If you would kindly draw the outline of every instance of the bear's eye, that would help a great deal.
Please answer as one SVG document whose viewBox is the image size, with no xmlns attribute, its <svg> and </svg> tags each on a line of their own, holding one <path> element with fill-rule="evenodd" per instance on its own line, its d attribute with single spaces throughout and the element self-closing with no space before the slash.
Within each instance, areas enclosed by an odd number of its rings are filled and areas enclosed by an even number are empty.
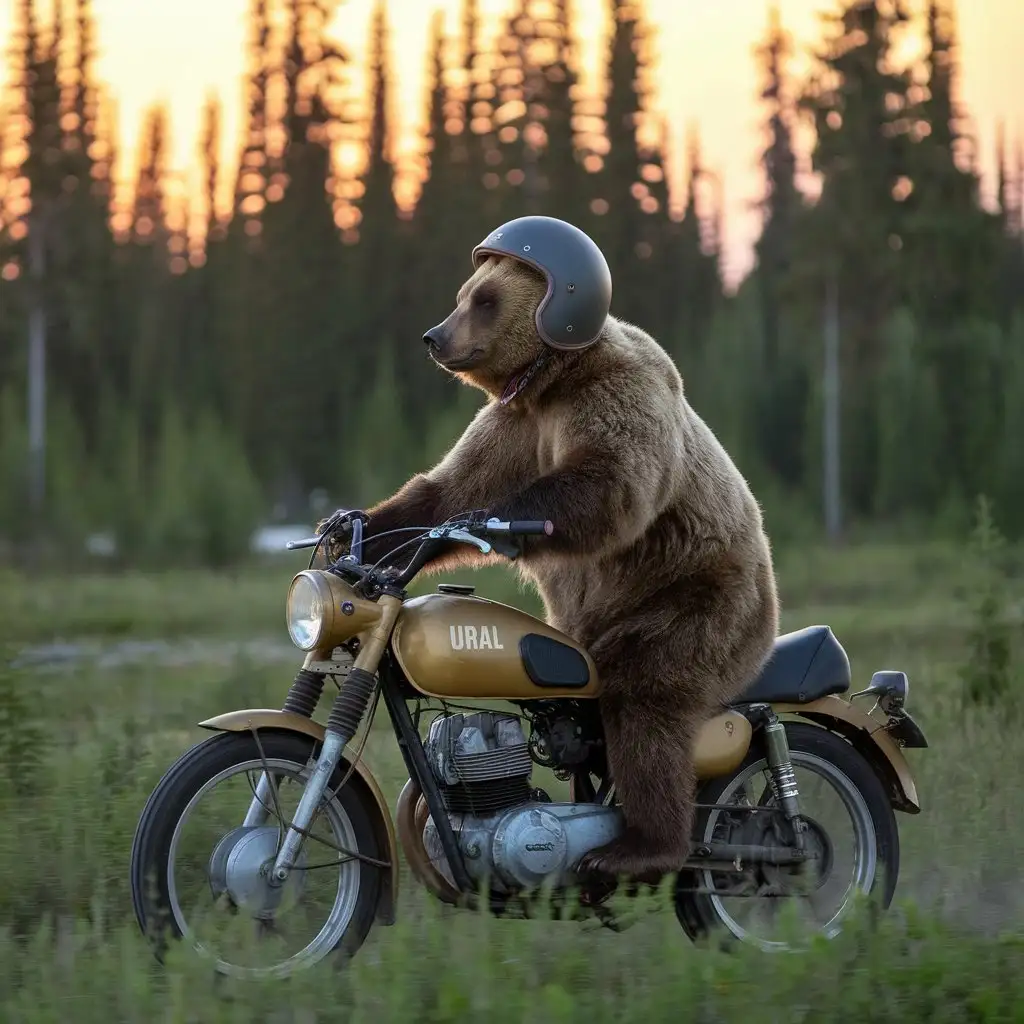
<svg viewBox="0 0 1024 1024">
<path fill-rule="evenodd" d="M 492 309 L 496 307 L 497 303 L 497 297 L 492 291 L 486 290 L 481 290 L 474 293 L 473 300 L 473 304 L 476 308 L 485 309 Z"/>
</svg>

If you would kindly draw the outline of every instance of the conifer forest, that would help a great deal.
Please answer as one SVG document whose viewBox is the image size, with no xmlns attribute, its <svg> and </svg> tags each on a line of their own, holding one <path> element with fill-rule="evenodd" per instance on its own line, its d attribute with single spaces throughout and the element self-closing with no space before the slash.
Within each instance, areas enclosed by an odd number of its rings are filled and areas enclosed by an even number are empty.
<svg viewBox="0 0 1024 1024">
<path fill-rule="evenodd" d="M 41 528 L 75 542 L 99 530 L 113 531 L 122 557 L 230 560 L 255 523 L 310 520 L 326 506 L 368 504 L 441 455 L 481 400 L 427 361 L 419 337 L 448 312 L 475 243 L 503 220 L 532 211 L 579 224 L 603 247 L 614 275 L 613 313 L 649 330 L 676 358 L 692 401 L 753 483 L 778 541 L 823 530 L 823 372 L 830 312 L 837 338 L 839 485 L 843 529 L 962 530 L 977 494 L 989 495 L 1001 528 L 1015 535 L 1024 527 L 1024 289 L 1021 153 L 1014 140 L 1000 138 L 998 205 L 982 205 L 975 147 L 957 103 L 957 44 L 953 0 L 930 2 L 921 60 L 899 69 L 886 59 L 907 15 L 898 3 L 845 0 L 823 29 L 812 74 L 800 81 L 788 72 L 793 46 L 777 15 L 767 18 L 759 62 L 764 127 L 762 224 L 753 271 L 728 295 L 719 270 L 721 184 L 702 166 L 699 131 L 690 130 L 685 150 L 686 195 L 669 197 L 663 145 L 640 142 L 651 96 L 643 4 L 608 0 L 613 23 L 601 96 L 581 96 L 576 83 L 572 5 L 564 0 L 516 0 L 497 40 L 482 48 L 476 0 L 466 0 L 459 33 L 444 37 L 439 18 L 423 48 L 428 70 L 424 182 L 412 210 L 396 204 L 388 118 L 392 82 L 387 4 L 375 7 L 365 83 L 323 27 L 338 5 L 324 0 L 252 0 L 248 41 L 248 110 L 230 217 L 216 214 L 220 102 L 211 96 L 196 146 L 207 186 L 176 224 L 168 222 L 166 110 L 154 105 L 142 131 L 131 203 L 115 204 L 110 169 L 118 148 L 111 97 L 93 75 L 98 32 L 89 0 L 68 0 L 53 24 L 31 0 L 18 0 L 3 102 L 0 261 L 0 533 L 10 544 Z M 46 479 L 32 483 L 26 396 L 33 317 L 46 318 Z M 799 189 L 792 136 L 800 122 L 815 130 L 811 159 L 821 192 L 812 199 Z M 345 177 L 332 156 L 338 138 L 358 139 L 366 154 L 358 176 Z"/>
<path fill-rule="evenodd" d="M 593 38 L 575 0 L 502 0 L 462 0 L 434 16 L 422 41 L 423 93 L 399 121 L 395 39 L 414 0 L 374 0 L 366 40 L 353 39 L 346 0 L 246 0 L 236 44 L 246 66 L 234 95 L 208 94 L 194 139 L 175 133 L 168 107 L 154 102 L 130 140 L 119 137 L 118 96 L 97 71 L 116 17 L 91 0 L 0 0 L 13 15 L 0 62 L 0 1024 L 423 1022 L 602 1022 L 1001 1024 L 1024 1021 L 1024 832 L 1018 804 L 1024 744 L 1024 280 L 1024 125 L 995 126 L 995 153 L 980 146 L 964 90 L 955 0 L 829 0 L 809 57 L 772 1 L 760 8 L 755 125 L 735 144 L 759 164 L 758 234 L 749 273 L 734 281 L 727 210 L 742 190 L 708 160 L 717 95 L 670 124 L 654 86 L 663 53 L 647 0 L 599 0 L 608 18 L 594 69 L 579 54 Z M 854 914 L 795 956 L 691 943 L 670 902 L 622 901 L 622 935 L 596 920 L 517 920 L 440 905 L 402 856 L 394 926 L 376 926 L 351 962 L 257 982 L 221 977 L 185 942 L 158 965 L 134 913 L 131 850 L 150 795 L 212 717 L 238 709 L 280 709 L 304 661 L 284 623 L 289 583 L 311 554 L 283 544 L 338 507 L 368 508 L 444 456 L 485 399 L 431 362 L 421 336 L 450 313 L 476 244 L 504 221 L 533 212 L 574 222 L 603 248 L 613 275 L 612 313 L 650 332 L 677 362 L 689 400 L 735 461 L 764 509 L 781 602 L 780 633 L 826 623 L 850 658 L 848 699 L 870 709 L 872 673 L 908 674 L 908 710 L 928 741 L 905 752 L 921 813 L 897 813 L 899 880 L 886 915 Z M 374 703 L 349 749 L 394 810 L 411 773 L 384 707 Z M 451 578 L 489 599 L 543 617 L 539 595 L 501 561 Z M 535 758 L 538 792 L 569 800 L 566 779 Z M 209 897 L 207 846 L 191 872 Z M 899 754 L 898 739 L 876 715 L 872 729 Z M 844 827 L 828 847 L 854 860 Z M 176 157 L 191 153 L 187 196 Z M 401 127 L 421 126 L 409 157 Z M 137 18 L 154 0 L 129 0 Z"/>
</svg>

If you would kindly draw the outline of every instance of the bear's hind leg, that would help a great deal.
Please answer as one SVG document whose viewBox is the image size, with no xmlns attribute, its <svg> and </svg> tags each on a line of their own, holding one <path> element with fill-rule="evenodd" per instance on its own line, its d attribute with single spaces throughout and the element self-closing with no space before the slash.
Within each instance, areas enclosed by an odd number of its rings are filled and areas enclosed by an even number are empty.
<svg viewBox="0 0 1024 1024">
<path fill-rule="evenodd" d="M 637 881 L 655 884 L 666 874 L 680 870 L 689 853 L 693 820 L 696 782 L 692 755 L 695 727 L 692 708 L 681 708 L 678 693 L 670 708 L 646 701 L 636 692 L 626 699 L 616 694 L 601 699 L 601 713 L 604 726 L 608 763 L 626 826 L 622 835 L 612 842 L 587 852 L 578 864 L 579 875 L 623 876 Z"/>
</svg>

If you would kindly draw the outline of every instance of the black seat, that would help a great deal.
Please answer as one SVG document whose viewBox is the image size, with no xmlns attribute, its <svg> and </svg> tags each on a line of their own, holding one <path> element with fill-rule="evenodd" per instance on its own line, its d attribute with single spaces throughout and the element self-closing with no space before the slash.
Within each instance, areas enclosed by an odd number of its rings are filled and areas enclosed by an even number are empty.
<svg viewBox="0 0 1024 1024">
<path fill-rule="evenodd" d="M 807 703 L 829 695 L 844 693 L 849 689 L 851 682 L 850 664 L 845 651 L 828 626 L 816 625 L 779 636 L 775 642 L 772 654 L 761 672 L 741 699 L 741 703 Z"/>
</svg>

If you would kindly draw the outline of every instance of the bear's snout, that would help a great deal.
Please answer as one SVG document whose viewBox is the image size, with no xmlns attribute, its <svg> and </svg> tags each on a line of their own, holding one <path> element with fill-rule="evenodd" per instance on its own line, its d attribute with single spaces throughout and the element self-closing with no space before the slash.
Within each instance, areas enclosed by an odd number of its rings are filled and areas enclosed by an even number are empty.
<svg viewBox="0 0 1024 1024">
<path fill-rule="evenodd" d="M 442 354 L 450 342 L 450 333 L 444 321 L 428 330 L 423 336 L 423 340 L 429 347 L 432 354 L 437 355 Z"/>
</svg>

